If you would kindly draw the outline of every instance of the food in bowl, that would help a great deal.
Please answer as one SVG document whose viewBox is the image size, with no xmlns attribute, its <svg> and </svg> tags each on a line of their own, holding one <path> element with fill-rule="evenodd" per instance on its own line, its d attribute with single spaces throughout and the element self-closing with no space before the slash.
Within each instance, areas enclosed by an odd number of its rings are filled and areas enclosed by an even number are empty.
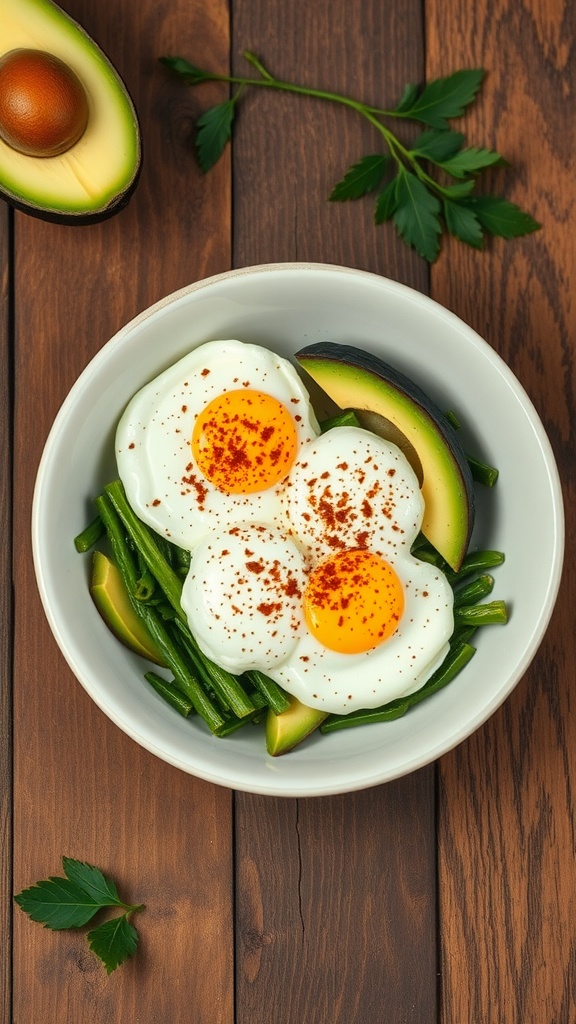
<svg viewBox="0 0 576 1024">
<path fill-rule="evenodd" d="M 143 620 L 175 678 L 169 681 L 150 671 L 145 676 L 175 707 L 181 697 L 207 721 L 215 735 L 226 736 L 247 722 L 265 717 L 268 753 L 284 753 L 320 725 L 323 732 L 359 721 L 393 718 L 450 680 L 475 652 L 468 639 L 478 623 L 507 621 L 505 603 L 476 604 L 491 591 L 493 579 L 480 571 L 503 560 L 499 552 L 465 559 L 474 519 L 473 472 L 449 419 L 411 382 L 382 361 L 349 346 L 316 345 L 295 356 L 340 406 L 362 407 L 387 418 L 378 424 L 385 435 L 390 422 L 408 444 L 415 467 L 398 445 L 353 421 L 321 430 L 306 389 L 290 363 L 260 346 L 228 341 L 206 343 L 171 366 L 133 396 L 121 418 L 115 439 L 119 478 L 96 502 L 135 613 Z M 121 538 L 127 528 L 137 548 L 136 558 Z M 475 572 L 473 583 L 454 587 Z"/>
<path fill-rule="evenodd" d="M 526 672 L 540 646 L 554 608 L 560 580 L 564 547 L 562 492 L 552 447 L 534 405 L 506 362 L 464 322 L 427 296 L 381 276 L 345 267 L 295 263 L 242 268 L 196 282 L 165 298 L 120 329 L 96 354 L 68 393 L 47 438 L 36 480 L 31 526 L 34 563 L 39 592 L 50 628 L 69 667 L 96 706 L 134 742 L 181 771 L 232 789 L 282 797 L 323 796 L 355 791 L 391 781 L 431 763 L 471 735 L 501 706 Z M 487 547 L 506 551 L 506 561 L 493 573 L 511 614 L 506 628 L 478 630 L 472 642 L 476 652 L 457 680 L 402 714 L 402 706 L 385 712 L 396 719 L 364 728 L 342 728 L 328 736 L 317 730 L 287 757 L 268 757 L 263 748 L 263 726 L 240 728 L 230 742 L 214 737 L 199 715 L 187 718 L 176 713 L 141 676 L 147 665 L 114 637 L 96 612 L 89 592 L 91 557 L 79 557 L 70 541 L 93 516 L 93 499 L 117 474 L 113 438 L 120 416 L 137 389 L 205 340 L 234 337 L 263 346 L 294 362 L 296 352 L 317 343 L 355 344 L 368 353 L 382 358 L 419 384 L 441 410 L 454 410 L 462 420 L 457 432 L 464 449 L 499 467 L 497 487 L 475 487 L 476 515 L 468 558 Z M 310 387 L 314 406 L 322 420 L 337 411 L 321 401 Z M 344 716 L 328 716 L 321 728 L 339 719 L 353 725 L 360 711 Z M 432 679 L 418 693 L 398 701 L 404 706 L 434 686 Z M 360 409 L 362 425 L 372 417 Z M 168 673 L 157 670 L 164 686 Z"/>
</svg>

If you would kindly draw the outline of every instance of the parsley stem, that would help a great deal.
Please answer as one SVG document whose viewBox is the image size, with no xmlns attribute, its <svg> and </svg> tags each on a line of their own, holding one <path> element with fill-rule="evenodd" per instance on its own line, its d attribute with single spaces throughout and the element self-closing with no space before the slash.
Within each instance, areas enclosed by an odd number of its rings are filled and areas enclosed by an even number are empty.
<svg viewBox="0 0 576 1024">
<path fill-rule="evenodd" d="M 119 904 L 126 912 L 127 918 L 131 914 L 139 911 L 145 909 L 145 904 L 134 905 L 130 905 L 122 902 Z"/>
<path fill-rule="evenodd" d="M 239 86 L 238 90 L 232 98 L 232 102 L 236 102 L 244 89 L 251 86 L 269 88 L 337 103 L 351 108 L 367 120 L 383 137 L 391 156 L 399 167 L 408 165 L 420 180 L 440 195 L 446 194 L 444 188 L 423 169 L 417 158 L 400 141 L 394 133 L 381 122 L 380 117 L 399 117 L 406 116 L 394 111 L 373 107 L 346 95 L 313 87 L 299 85 L 282 79 L 278 79 L 271 75 L 256 56 L 248 50 L 242 56 L 257 69 L 262 77 L 256 78 L 210 74 L 207 78 Z"/>
<path fill-rule="evenodd" d="M 393 116 L 393 112 L 370 107 L 359 101 L 345 95 L 313 87 L 303 86 L 284 80 L 275 78 L 263 70 L 263 78 L 251 78 L 240 76 L 230 76 L 214 73 L 206 74 L 202 81 L 210 80 L 223 82 L 242 87 L 251 86 L 269 88 L 325 100 L 347 106 L 369 119 L 374 124 L 381 129 L 383 127 L 374 115 L 378 114 L 382 116 L 388 115 Z M 255 58 L 250 62 L 258 66 Z"/>
</svg>

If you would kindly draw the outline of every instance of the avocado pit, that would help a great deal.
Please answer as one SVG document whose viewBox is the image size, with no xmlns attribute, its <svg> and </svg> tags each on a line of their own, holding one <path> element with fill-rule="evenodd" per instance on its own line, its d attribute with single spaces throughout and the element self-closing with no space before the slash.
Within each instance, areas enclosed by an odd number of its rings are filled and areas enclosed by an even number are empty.
<svg viewBox="0 0 576 1024">
<path fill-rule="evenodd" d="M 78 142 L 87 127 L 89 110 L 86 92 L 78 77 L 72 69 L 55 55 L 40 50 L 19 48 L 8 52 L 0 60 L 0 138 L 14 150 L 32 157 L 54 157 L 65 152 Z"/>
</svg>

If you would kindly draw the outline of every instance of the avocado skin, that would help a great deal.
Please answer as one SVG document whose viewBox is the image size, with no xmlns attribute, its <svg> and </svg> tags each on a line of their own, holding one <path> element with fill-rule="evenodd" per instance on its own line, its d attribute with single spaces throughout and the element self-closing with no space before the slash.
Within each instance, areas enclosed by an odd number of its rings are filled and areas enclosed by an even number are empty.
<svg viewBox="0 0 576 1024">
<path fill-rule="evenodd" d="M 272 756 L 279 756 L 288 752 L 310 735 L 321 723 L 327 717 L 327 713 L 304 705 L 294 697 L 290 697 L 290 709 L 277 715 L 270 709 L 266 721 L 266 746 L 268 754 Z"/>
<path fill-rule="evenodd" d="M 50 26 L 45 52 L 52 52 L 50 38 L 53 40 L 54 25 L 61 20 L 67 27 L 67 39 L 75 35 L 79 42 L 73 44 L 78 52 L 76 67 L 70 59 L 70 66 L 82 80 L 82 67 L 91 66 L 91 75 L 94 76 L 94 65 L 99 66 L 101 70 L 97 72 L 98 80 L 106 79 L 108 91 L 114 81 L 118 99 L 114 116 L 119 117 L 118 124 L 130 121 L 129 141 L 126 145 L 131 154 L 122 171 L 115 170 L 114 174 L 118 176 L 102 180 L 102 205 L 79 204 L 75 209 L 59 208 L 56 201 L 44 203 L 31 192 L 28 197 L 21 181 L 14 193 L 16 175 L 12 182 L 0 179 L 0 198 L 17 210 L 30 216 L 56 224 L 84 226 L 102 222 L 121 212 L 128 204 L 136 189 L 140 177 L 143 155 L 142 132 L 136 108 L 126 84 L 109 58 L 85 29 L 53 0 L 4 0 L 7 5 L 5 15 L 8 27 L 8 35 L 14 34 L 14 25 L 19 26 L 13 11 L 22 12 L 22 23 L 26 28 L 33 24 L 39 39 L 45 40 L 45 27 Z M 5 52 L 18 47 L 20 40 L 12 38 Z M 45 157 L 28 157 L 40 167 Z M 76 146 L 83 146 L 83 137 L 66 152 L 73 153 Z M 95 92 L 97 103 L 100 95 L 101 109 L 103 92 Z M 0 41 L 0 57 L 5 49 Z M 105 197 L 109 190 L 111 194 L 106 203 Z M 110 101 L 109 90 L 105 103 Z M 65 55 L 61 54 L 61 58 L 67 63 Z"/>
<path fill-rule="evenodd" d="M 63 225 L 85 226 L 92 225 L 106 221 L 126 208 L 136 189 L 140 177 L 143 155 L 143 146 L 140 142 L 141 155 L 140 162 L 129 188 L 104 209 L 95 213 L 73 214 L 67 214 L 55 211 L 47 211 L 6 194 L 0 186 L 0 198 L 7 203 L 14 209 L 27 215 L 51 223 Z"/>
<path fill-rule="evenodd" d="M 428 395 L 415 382 L 379 357 L 354 346 L 329 342 L 321 342 L 308 346 L 296 353 L 295 358 L 320 386 L 330 393 L 319 367 L 323 363 L 332 368 L 336 365 L 342 368 L 343 374 L 348 369 L 356 373 L 355 388 L 359 387 L 358 377 L 364 373 L 373 381 L 381 380 L 406 397 L 421 410 L 433 428 L 434 432 L 448 454 L 450 463 L 458 480 L 461 497 L 461 515 L 464 521 L 462 541 L 458 552 L 449 555 L 438 546 L 438 538 L 428 537 L 453 568 L 457 571 L 466 552 L 474 524 L 475 512 L 475 502 L 473 480 L 468 460 L 455 430 Z M 363 409 L 381 412 L 367 403 Z M 419 456 L 418 446 L 414 445 Z"/>
</svg>

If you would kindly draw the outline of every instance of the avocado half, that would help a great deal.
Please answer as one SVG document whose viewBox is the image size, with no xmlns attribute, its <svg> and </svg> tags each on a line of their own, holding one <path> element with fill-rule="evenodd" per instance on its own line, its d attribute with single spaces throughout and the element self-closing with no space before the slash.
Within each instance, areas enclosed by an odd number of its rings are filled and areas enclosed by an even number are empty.
<svg viewBox="0 0 576 1024">
<path fill-rule="evenodd" d="M 14 50 L 27 49 L 40 50 L 61 60 L 75 73 L 86 93 L 88 104 L 88 120 L 83 134 L 68 150 L 55 156 L 31 156 L 17 151 L 0 138 L 0 196 L 18 209 L 46 220 L 68 223 L 84 224 L 106 219 L 124 207 L 136 187 L 141 164 L 141 136 L 137 114 L 126 87 L 105 54 L 82 28 L 51 0 L 2 0 L 0 40 L 0 59 Z"/>
<path fill-rule="evenodd" d="M 295 355 L 299 364 L 340 408 L 357 410 L 362 423 L 362 412 L 375 414 L 392 425 L 389 431 L 384 427 L 377 432 L 398 444 L 398 431 L 416 453 L 425 509 L 421 529 L 424 535 L 454 570 L 458 571 L 467 550 L 474 521 L 474 500 L 473 481 L 468 461 L 455 431 L 442 413 L 418 385 L 378 357 L 352 346 L 325 342 L 306 347 Z"/>
</svg>

